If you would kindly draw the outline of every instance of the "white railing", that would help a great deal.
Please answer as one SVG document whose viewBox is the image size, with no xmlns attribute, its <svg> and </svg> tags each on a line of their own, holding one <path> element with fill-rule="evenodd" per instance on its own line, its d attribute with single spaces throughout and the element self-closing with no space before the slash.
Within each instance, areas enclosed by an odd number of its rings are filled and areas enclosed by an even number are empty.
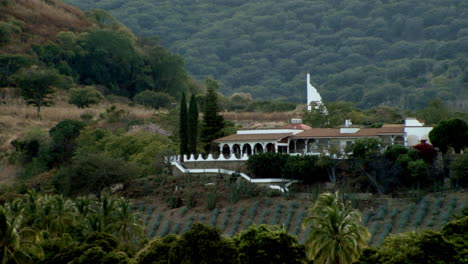
<svg viewBox="0 0 468 264">
<path fill-rule="evenodd" d="M 228 157 L 226 157 L 222 154 L 221 154 L 217 157 L 210 154 L 205 158 L 200 154 L 201 155 L 196 156 L 193 154 L 189 155 L 184 155 L 184 157 L 183 161 L 186 162 L 196 162 L 217 161 L 247 161 L 250 157 L 246 154 L 242 155 L 244 156 L 238 157 L 233 154 Z M 172 156 L 166 157 L 166 161 L 175 161 L 173 160 L 181 161 L 181 155 L 175 155 L 177 156 Z"/>
<path fill-rule="evenodd" d="M 234 174 L 238 175 L 247 181 L 255 184 L 259 184 L 278 183 L 276 184 L 272 184 L 268 185 L 269 188 L 279 190 L 282 192 L 286 192 L 289 191 L 288 187 L 292 184 L 300 181 L 295 180 L 291 180 L 275 178 L 257 179 L 253 179 L 244 173 L 223 169 L 188 169 L 181 165 L 177 159 L 170 161 L 173 166 L 183 173 L 194 174 L 216 173 L 217 174 L 233 175 Z M 277 184 L 284 184 L 284 187 L 281 186 Z"/>
<path fill-rule="evenodd" d="M 249 159 L 249 155 L 245 154 L 239 157 L 235 156 L 237 155 L 231 154 L 230 156 L 226 157 L 222 154 L 218 156 L 213 156 L 212 154 L 208 154 L 208 156 L 204 158 L 201 154 L 197 155 L 197 157 L 193 154 L 189 155 L 183 155 L 183 162 L 197 162 L 218 161 L 246 161 Z M 318 153 L 284 153 L 293 156 L 298 156 L 311 155 L 318 156 L 322 154 L 328 155 L 328 153 L 320 153 L 316 152 Z M 169 156 L 165 157 L 166 161 L 169 161 L 167 162 L 178 160 L 176 161 L 181 161 L 181 155 L 177 155 L 173 156 Z"/>
</svg>

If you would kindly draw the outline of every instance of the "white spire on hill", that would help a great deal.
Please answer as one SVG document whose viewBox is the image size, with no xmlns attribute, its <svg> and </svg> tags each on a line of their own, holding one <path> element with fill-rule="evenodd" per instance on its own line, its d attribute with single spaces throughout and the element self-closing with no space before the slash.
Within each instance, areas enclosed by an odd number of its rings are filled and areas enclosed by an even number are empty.
<svg viewBox="0 0 468 264">
<path fill-rule="evenodd" d="M 313 86 L 312 85 L 310 81 L 310 73 L 307 73 L 307 110 L 311 112 L 312 108 L 317 109 L 321 106 L 322 106 L 322 99 L 316 88 Z M 327 111 L 325 108 L 324 110 L 325 114 Z"/>
</svg>

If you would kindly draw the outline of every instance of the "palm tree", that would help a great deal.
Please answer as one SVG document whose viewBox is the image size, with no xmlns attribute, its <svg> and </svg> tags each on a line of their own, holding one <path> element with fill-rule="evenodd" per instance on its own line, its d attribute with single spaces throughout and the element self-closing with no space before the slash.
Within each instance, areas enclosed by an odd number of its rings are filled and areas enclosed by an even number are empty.
<svg viewBox="0 0 468 264">
<path fill-rule="evenodd" d="M 360 224 L 361 220 L 360 212 L 352 208 L 349 202 L 345 202 L 340 199 L 338 192 L 334 193 L 324 193 L 320 195 L 314 205 L 310 210 L 310 216 L 305 219 L 303 223 L 303 228 L 312 227 L 305 244 L 307 251 L 308 257 L 314 260 L 314 263 L 325 264 L 345 264 L 352 263 L 358 259 L 363 249 L 367 246 L 366 241 L 370 235 L 366 227 Z"/>
<path fill-rule="evenodd" d="M 130 202 L 124 198 L 120 198 L 117 202 L 116 207 L 115 221 L 112 225 L 112 229 L 117 232 L 118 232 L 120 236 L 123 240 L 128 241 L 134 235 L 140 236 L 143 232 L 143 224 L 139 218 L 137 213 L 133 213 L 131 209 Z"/>
<path fill-rule="evenodd" d="M 9 216 L 3 207 L 0 206 L 0 264 L 13 263 L 17 264 L 24 263 L 33 263 L 33 257 L 42 258 L 43 254 L 42 248 L 39 245 L 40 239 L 39 232 L 29 227 L 20 228 L 21 218 L 20 216 L 15 217 Z"/>
<path fill-rule="evenodd" d="M 55 195 L 49 202 L 51 205 L 51 215 L 50 213 L 51 219 L 47 225 L 47 229 L 51 234 L 58 235 L 65 233 L 68 229 L 75 224 L 76 220 L 76 209 L 73 203 L 69 200 L 64 198 L 60 195 Z"/>
</svg>

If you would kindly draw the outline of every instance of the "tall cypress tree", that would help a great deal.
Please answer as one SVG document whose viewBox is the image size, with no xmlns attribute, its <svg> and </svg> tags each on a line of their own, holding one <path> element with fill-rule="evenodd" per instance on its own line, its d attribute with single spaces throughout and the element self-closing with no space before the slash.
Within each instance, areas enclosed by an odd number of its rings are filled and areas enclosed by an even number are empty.
<svg viewBox="0 0 468 264">
<path fill-rule="evenodd" d="M 192 154 L 196 154 L 197 152 L 198 127 L 198 116 L 199 116 L 196 98 L 195 95 L 192 95 L 189 103 L 188 122 L 188 145 L 189 153 Z"/>
<path fill-rule="evenodd" d="M 188 120 L 187 105 L 185 95 L 185 93 L 182 93 L 182 97 L 180 107 L 179 131 L 180 143 L 180 155 L 188 154 L 189 153 L 188 146 Z"/>
<path fill-rule="evenodd" d="M 219 87 L 219 83 L 215 80 L 211 78 L 206 79 L 207 94 L 205 98 L 203 121 L 203 128 L 201 136 L 201 139 L 204 144 L 204 151 L 209 152 L 211 148 L 211 143 L 213 140 L 222 136 L 222 130 L 224 127 L 224 121 L 223 117 L 218 115 L 219 109 L 217 94 L 217 90 Z"/>
</svg>

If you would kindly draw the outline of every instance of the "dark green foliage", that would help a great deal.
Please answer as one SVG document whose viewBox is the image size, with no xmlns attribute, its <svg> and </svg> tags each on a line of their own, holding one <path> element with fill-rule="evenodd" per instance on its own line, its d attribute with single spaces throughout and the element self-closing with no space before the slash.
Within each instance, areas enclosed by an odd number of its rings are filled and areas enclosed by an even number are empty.
<svg viewBox="0 0 468 264">
<path fill-rule="evenodd" d="M 221 236 L 221 232 L 218 228 L 199 223 L 195 223 L 191 226 L 190 230 L 182 235 L 178 244 L 174 250 L 174 254 L 171 254 L 171 263 L 209 263 L 213 264 L 220 263 L 239 263 L 238 256 L 238 250 L 231 238 Z"/>
<path fill-rule="evenodd" d="M 451 174 L 453 179 L 452 180 L 456 182 L 454 184 L 456 188 L 456 186 L 460 186 L 465 189 L 468 185 L 468 153 L 464 153 L 456 156 L 452 161 L 449 166 L 450 169 L 452 174 Z"/>
<path fill-rule="evenodd" d="M 416 112 L 416 116 L 421 120 L 424 120 L 425 125 L 436 125 L 442 121 L 445 120 L 449 119 L 451 116 L 450 110 L 445 106 L 444 105 L 440 99 L 436 99 L 429 101 L 427 106 L 419 111 Z M 443 86 L 439 88 L 443 89 Z"/>
<path fill-rule="evenodd" d="M 135 95 L 133 99 L 135 103 L 148 107 L 156 109 L 163 108 L 167 108 L 171 107 L 174 102 L 174 98 L 169 95 L 169 94 L 162 92 L 156 92 L 148 90 L 139 93 Z"/>
<path fill-rule="evenodd" d="M 169 52 L 157 43 L 137 42 L 133 33 L 119 22 L 109 13 L 103 10 L 89 10 L 86 15 L 99 27 L 90 30 L 83 34 L 76 35 L 70 32 L 58 32 L 56 42 L 34 46 L 34 50 L 41 62 L 50 68 L 54 68 L 62 74 L 73 77 L 78 84 L 85 85 L 100 85 L 106 88 L 105 92 L 125 96 L 132 98 L 138 93 L 146 90 L 167 93 L 145 99 L 144 104 L 156 108 L 169 106 L 173 101 L 167 94 L 178 97 L 182 91 L 192 89 L 191 81 L 185 71 L 182 58 Z"/>
<path fill-rule="evenodd" d="M 99 196 L 105 188 L 117 183 L 127 183 L 131 180 L 140 176 L 141 174 L 141 169 L 133 164 L 127 162 L 120 158 L 114 158 L 102 153 L 91 154 L 78 156 L 74 158 L 72 164 L 67 167 L 61 168 L 57 173 L 54 179 L 54 184 L 59 191 L 68 195 L 73 195 L 91 193 Z"/>
<path fill-rule="evenodd" d="M 199 116 L 197 102 L 195 95 L 192 94 L 189 105 L 188 118 L 188 145 L 189 153 L 192 154 L 197 154 L 198 134 L 198 118 Z"/>
<path fill-rule="evenodd" d="M 257 177 L 270 178 L 281 178 L 283 174 L 282 175 L 282 170 L 285 166 L 289 157 L 289 155 L 278 153 L 272 153 L 267 153 L 259 154 L 250 156 L 247 162 L 247 167 L 248 171 Z"/>
<path fill-rule="evenodd" d="M 6 44 L 10 41 L 13 34 L 15 30 L 14 26 L 11 24 L 6 22 L 0 21 L 0 45 L 2 45 Z"/>
<path fill-rule="evenodd" d="M 446 153 L 450 147 L 453 148 L 454 152 L 459 154 L 462 149 L 468 146 L 468 124 L 463 120 L 458 118 L 454 118 L 449 120 L 443 121 L 433 128 L 429 134 L 430 141 L 434 146 L 439 148 L 442 153 Z"/>
<path fill-rule="evenodd" d="M 285 100 L 280 98 L 281 99 L 261 100 L 259 100 L 253 101 L 251 105 L 243 105 L 249 107 L 244 110 L 252 111 L 265 112 L 274 112 L 291 111 L 295 110 L 297 104 L 289 102 Z"/>
<path fill-rule="evenodd" d="M 444 225 L 441 231 L 443 237 L 455 244 L 457 248 L 460 255 L 459 257 L 463 259 L 464 258 L 468 257 L 466 250 L 468 242 L 468 216 L 465 216 L 459 219 L 450 222 Z"/>
<path fill-rule="evenodd" d="M 114 236 L 110 234 L 101 232 L 93 232 L 87 236 L 84 242 L 84 243 L 95 246 L 99 246 L 103 251 L 108 252 L 117 249 L 117 248 L 119 244 L 119 240 Z"/>
<path fill-rule="evenodd" d="M 50 70 L 29 70 L 21 73 L 16 77 L 16 84 L 20 87 L 21 91 L 21 95 L 25 100 L 27 104 L 34 105 L 37 109 L 38 114 L 42 106 L 50 106 L 53 102 L 53 96 L 55 92 L 54 87 L 60 85 L 61 81 L 61 77 L 56 71 Z"/>
<path fill-rule="evenodd" d="M 265 225 L 256 226 L 252 224 L 249 229 L 238 234 L 234 239 L 239 249 L 239 255 L 240 263 L 245 264 L 268 263 L 295 263 L 307 263 L 304 245 L 299 244 L 296 238 L 290 235 L 284 230 L 278 227 L 272 227 Z"/>
<path fill-rule="evenodd" d="M 316 167 L 316 162 L 319 158 L 315 156 L 292 156 L 285 154 L 268 152 L 250 156 L 247 162 L 247 167 L 248 171 L 257 177 L 262 178 L 278 178 L 302 180 L 308 183 L 313 183 L 319 181 L 324 180 L 325 171 L 317 166 Z"/>
<path fill-rule="evenodd" d="M 461 251 L 450 241 L 440 233 L 432 231 L 426 230 L 419 235 L 414 232 L 405 233 L 395 236 L 390 236 L 384 239 L 382 247 L 375 249 L 365 250 L 358 263 L 380 263 L 384 264 L 423 263 L 431 264 L 444 263 L 462 263 L 458 255 Z"/>
<path fill-rule="evenodd" d="M 181 103 L 180 104 L 179 125 L 179 134 L 180 144 L 179 151 L 180 155 L 184 155 L 189 154 L 189 149 L 188 142 L 189 138 L 188 131 L 188 114 L 185 93 L 182 93 Z"/>
<path fill-rule="evenodd" d="M 451 1 L 409 2 L 405 0 L 370 2 L 356 1 L 329 1 L 323 0 L 307 2 L 297 0 L 280 2 L 271 0 L 263 1 L 217 1 L 209 5 L 203 1 L 152 1 L 126 2 L 115 0 L 105 1 L 67 0 L 75 5 L 85 9 L 102 8 L 109 11 L 139 35 L 150 36 L 161 36 L 162 45 L 184 57 L 188 70 L 200 79 L 212 75 L 223 82 L 223 93 L 248 92 L 254 97 L 265 99 L 283 97 L 289 100 L 305 103 L 305 75 L 309 70 L 320 93 L 326 101 L 350 100 L 365 108 L 385 104 L 407 109 L 423 108 L 428 100 L 438 97 L 443 101 L 461 107 L 467 95 L 464 90 L 467 73 L 467 33 L 466 12 L 467 6 L 465 1 Z"/>
<path fill-rule="evenodd" d="M 207 93 L 204 101 L 203 120 L 203 125 L 201 133 L 201 140 L 203 143 L 205 152 L 209 152 L 211 148 L 211 142 L 215 139 L 219 138 L 223 136 L 222 130 L 225 126 L 223 117 L 217 114 L 220 110 L 218 103 L 217 93 L 219 88 L 219 83 L 215 80 L 211 78 L 207 78 L 206 81 Z"/>
<path fill-rule="evenodd" d="M 324 170 L 315 165 L 319 157 L 315 156 L 289 156 L 285 165 L 282 169 L 282 174 L 284 178 L 291 179 L 296 179 L 303 180 L 307 183 L 314 183 L 318 181 L 323 180 Z"/>
<path fill-rule="evenodd" d="M 136 258 L 136 264 L 151 264 L 156 263 L 160 264 L 165 263 L 169 263 L 171 253 L 177 245 L 179 241 L 178 235 L 171 234 L 166 236 L 162 238 L 157 238 L 150 242 L 143 251 L 139 253 L 139 254 Z"/>
<path fill-rule="evenodd" d="M 30 66 L 34 62 L 34 58 L 27 55 L 5 55 L 1 54 L 0 57 L 0 87 L 8 86 L 12 83 L 13 75 L 21 68 Z"/>
<path fill-rule="evenodd" d="M 365 160 L 369 160 L 379 155 L 382 147 L 382 143 L 380 140 L 373 138 L 365 138 L 361 139 L 358 139 L 354 141 L 351 145 L 346 147 L 345 152 L 348 153 L 352 153 L 350 157 Z"/>
<path fill-rule="evenodd" d="M 397 144 L 393 145 L 392 145 L 387 148 L 384 154 L 386 158 L 387 158 L 393 161 L 396 161 L 399 156 L 407 153 L 408 151 L 409 150 L 405 147 L 401 145 Z"/>
<path fill-rule="evenodd" d="M 102 94 L 98 91 L 92 87 L 85 87 L 83 88 L 76 88 L 70 89 L 70 96 L 69 103 L 75 105 L 79 108 L 85 108 L 91 106 L 89 105 L 99 104 L 104 98 Z"/>
<path fill-rule="evenodd" d="M 81 129 L 83 129 L 86 125 L 85 123 L 77 120 L 67 120 L 60 121 L 57 125 L 50 129 L 49 133 L 52 140 L 50 148 L 50 152 L 51 162 L 52 166 L 64 163 L 71 159 L 74 154 L 76 147 L 76 139 L 80 134 Z"/>
<path fill-rule="evenodd" d="M 155 89 L 169 94 L 175 96 L 180 96 L 181 92 L 187 90 L 188 86 L 187 82 L 188 78 L 184 68 L 184 62 L 182 57 L 171 53 L 160 45 L 156 45 L 151 51 L 146 59 L 152 72 L 150 76 L 154 81 Z"/>
</svg>

